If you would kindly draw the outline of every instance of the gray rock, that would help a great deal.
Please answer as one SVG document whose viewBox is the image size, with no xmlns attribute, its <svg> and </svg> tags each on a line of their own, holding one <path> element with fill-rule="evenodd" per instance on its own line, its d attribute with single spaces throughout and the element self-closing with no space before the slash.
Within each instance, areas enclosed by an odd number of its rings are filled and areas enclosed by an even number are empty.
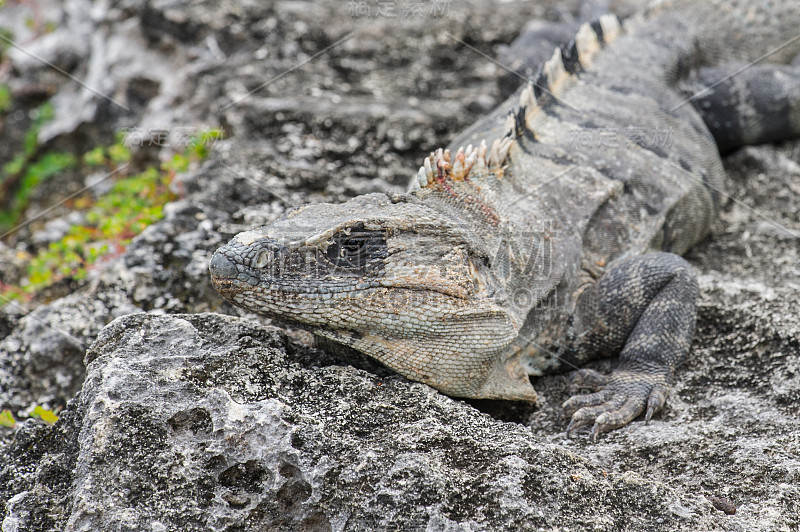
<svg viewBox="0 0 800 532">
<path fill-rule="evenodd" d="M 213 314 L 165 316 L 139 314 L 119 318 L 107 326 L 87 353 L 87 379 L 49 439 L 69 433 L 69 442 L 28 469 L 29 485 L 10 500 L 3 530 L 24 529 L 50 524 L 73 530 L 205 530 L 209 529 L 292 530 L 371 530 L 398 527 L 440 530 L 555 529 L 715 529 L 728 518 L 714 511 L 700 493 L 674 489 L 633 472 L 611 474 L 559 445 L 544 443 L 523 425 L 498 421 L 463 402 L 445 397 L 428 387 L 396 377 L 382 378 L 348 366 L 308 367 L 293 354 L 278 329 L 261 327 L 243 319 Z M 43 487 L 53 470 L 72 471 L 50 490 L 70 495 L 66 500 L 51 496 Z M 15 467 L 25 470 L 25 453 L 2 473 L 6 477 Z M 35 429 L 27 424 L 20 431 L 23 435 Z M 51 515 L 59 516 L 49 524 L 42 520 Z"/>
<path fill-rule="evenodd" d="M 83 361 L 84 354 L 104 325 L 119 316 L 142 311 L 132 304 L 123 293 L 111 291 L 105 291 L 90 298 L 83 294 L 73 294 L 17 318 L 14 329 L 0 341 L 0 405 L 18 417 L 30 412 L 35 406 L 53 408 L 64 405 L 81 387 L 85 373 Z M 16 305 L 9 302 L 8 307 Z"/>
</svg>

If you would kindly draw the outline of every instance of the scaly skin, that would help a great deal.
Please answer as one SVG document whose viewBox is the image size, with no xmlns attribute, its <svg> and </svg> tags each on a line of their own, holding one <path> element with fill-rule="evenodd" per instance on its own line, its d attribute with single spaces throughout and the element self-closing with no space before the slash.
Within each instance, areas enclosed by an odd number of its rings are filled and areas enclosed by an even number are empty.
<svg viewBox="0 0 800 532">
<path fill-rule="evenodd" d="M 580 365 L 599 356 L 620 355 L 619 367 L 608 377 L 584 369 L 575 374 L 575 385 L 599 390 L 570 398 L 563 407 L 573 416 L 567 431 L 592 423 L 592 436 L 626 424 L 644 412 L 647 420 L 663 406 L 677 366 L 686 358 L 694 332 L 697 286 L 691 267 L 679 256 L 706 235 L 722 200 L 723 172 L 715 137 L 729 149 L 745 143 L 794 136 L 800 131 L 800 98 L 791 85 L 798 72 L 787 67 L 766 86 L 745 72 L 718 84 L 718 90 L 687 103 L 689 91 L 720 68 L 708 55 L 722 62 L 745 59 L 785 40 L 799 17 L 789 2 L 773 6 L 758 19 L 769 23 L 769 31 L 752 24 L 754 6 L 698 6 L 674 1 L 627 21 L 623 29 L 612 15 L 581 27 L 575 39 L 554 54 L 533 82 L 523 85 L 510 100 L 459 136 L 452 148 L 431 154 L 411 182 L 408 194 L 360 196 L 340 205 L 322 204 L 299 207 L 269 226 L 238 235 L 214 254 L 210 266 L 214 286 L 234 304 L 308 329 L 318 335 L 364 352 L 401 374 L 455 396 L 536 401 L 529 377 Z M 776 128 L 764 125 L 788 113 Z M 743 42 L 755 47 L 740 55 Z"/>
</svg>

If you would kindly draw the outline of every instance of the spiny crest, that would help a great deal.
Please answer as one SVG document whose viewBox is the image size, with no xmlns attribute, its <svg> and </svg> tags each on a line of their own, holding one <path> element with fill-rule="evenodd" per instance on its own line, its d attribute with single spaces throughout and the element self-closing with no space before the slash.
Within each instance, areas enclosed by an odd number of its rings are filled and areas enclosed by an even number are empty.
<svg viewBox="0 0 800 532">
<path fill-rule="evenodd" d="M 409 191 L 432 188 L 450 181 L 466 181 L 472 176 L 480 176 L 492 173 L 501 178 L 508 153 L 514 140 L 520 137 L 526 127 L 530 137 L 536 139 L 531 122 L 538 112 L 557 101 L 569 77 L 589 68 L 603 46 L 614 42 L 622 32 L 620 22 L 614 14 L 601 15 L 597 21 L 583 24 L 572 41 L 561 48 L 556 48 L 551 58 L 539 69 L 534 81 L 527 82 L 519 91 L 518 106 L 507 114 L 501 138 L 495 139 L 487 151 L 487 140 L 482 140 L 479 147 L 459 148 L 454 158 L 448 149 L 440 149 L 426 157 L 416 176 L 409 185 Z"/>
<path fill-rule="evenodd" d="M 470 145 L 466 148 L 460 147 L 453 157 L 449 149 L 439 149 L 424 159 L 423 164 L 419 169 L 416 178 L 410 184 L 409 191 L 431 188 L 449 181 L 459 182 L 468 180 L 472 176 L 482 176 L 488 173 L 493 173 L 498 176 L 502 176 L 502 166 L 514 139 L 507 137 L 495 140 L 489 149 L 484 139 L 477 148 Z"/>
<path fill-rule="evenodd" d="M 525 122 L 530 129 L 530 120 L 541 109 L 558 101 L 559 96 L 563 93 L 563 86 L 569 77 L 589 68 L 603 46 L 614 42 L 619 36 L 622 30 L 619 20 L 612 13 L 600 17 L 596 22 L 582 24 L 574 39 L 566 45 L 556 49 L 551 57 L 539 70 L 533 81 L 527 83 L 520 92 L 519 101 L 519 111 L 525 110 Z"/>
</svg>

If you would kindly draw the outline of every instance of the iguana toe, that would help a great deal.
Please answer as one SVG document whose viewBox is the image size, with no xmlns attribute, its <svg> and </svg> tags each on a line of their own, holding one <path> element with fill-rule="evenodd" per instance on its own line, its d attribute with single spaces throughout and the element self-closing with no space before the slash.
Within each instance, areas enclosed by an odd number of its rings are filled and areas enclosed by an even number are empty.
<svg viewBox="0 0 800 532">
<path fill-rule="evenodd" d="M 666 401 L 668 386 L 664 377 L 652 374 L 646 370 L 621 370 L 609 376 L 607 385 L 600 391 L 589 394 L 578 394 L 565 401 L 562 406 L 566 412 L 573 412 L 567 431 L 568 438 L 574 430 L 585 425 L 593 424 L 590 440 L 595 441 L 600 433 L 627 425 L 645 411 L 645 421 L 649 422 L 653 414 L 661 409 Z"/>
<path fill-rule="evenodd" d="M 595 423 L 597 419 L 606 412 L 615 410 L 621 407 L 625 403 L 626 397 L 619 395 L 615 396 L 611 390 L 603 390 L 603 391 L 590 394 L 575 396 L 564 403 L 564 408 L 569 409 L 573 409 L 578 404 L 586 404 L 572 414 L 572 417 L 567 429 L 568 438 L 574 430 L 583 426 Z"/>
<path fill-rule="evenodd" d="M 610 400 L 613 394 L 610 390 L 602 390 L 600 391 L 588 394 L 578 394 L 573 396 L 562 404 L 562 407 L 567 415 L 572 415 L 578 411 L 588 407 L 592 407 L 603 404 Z"/>
<path fill-rule="evenodd" d="M 645 422 L 648 423 L 652 417 L 652 415 L 662 409 L 666 401 L 668 390 L 668 386 L 659 384 L 659 385 L 654 386 L 650 393 L 648 400 L 647 409 L 645 417 Z"/>
</svg>

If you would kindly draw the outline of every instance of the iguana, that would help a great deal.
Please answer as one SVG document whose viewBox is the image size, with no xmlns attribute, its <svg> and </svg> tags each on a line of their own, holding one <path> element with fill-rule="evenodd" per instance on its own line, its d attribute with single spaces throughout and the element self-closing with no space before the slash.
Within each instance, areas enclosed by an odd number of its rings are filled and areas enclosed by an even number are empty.
<svg viewBox="0 0 800 532">
<path fill-rule="evenodd" d="M 687 358 L 695 328 L 698 287 L 692 268 L 680 255 L 706 236 L 725 197 L 720 151 L 796 136 L 800 133 L 800 68 L 781 64 L 753 64 L 768 54 L 771 61 L 785 62 L 800 49 L 800 10 L 794 0 L 766 2 L 690 2 L 678 0 L 659 3 L 622 22 L 610 14 L 581 26 L 573 40 L 556 48 L 552 58 L 504 104 L 426 158 L 403 195 L 367 194 L 340 204 L 317 204 L 298 207 L 268 226 L 239 234 L 215 252 L 210 263 L 212 283 L 233 304 L 311 330 L 315 335 L 367 354 L 400 374 L 456 397 L 537 401 L 529 377 L 577 367 L 594 358 L 619 355 L 618 367 L 609 375 L 582 368 L 573 375 L 576 386 L 596 392 L 571 396 L 562 406 L 572 416 L 566 433 L 592 423 L 591 436 L 625 425 L 644 412 L 646 421 L 664 405 L 677 366 Z"/>
</svg>

